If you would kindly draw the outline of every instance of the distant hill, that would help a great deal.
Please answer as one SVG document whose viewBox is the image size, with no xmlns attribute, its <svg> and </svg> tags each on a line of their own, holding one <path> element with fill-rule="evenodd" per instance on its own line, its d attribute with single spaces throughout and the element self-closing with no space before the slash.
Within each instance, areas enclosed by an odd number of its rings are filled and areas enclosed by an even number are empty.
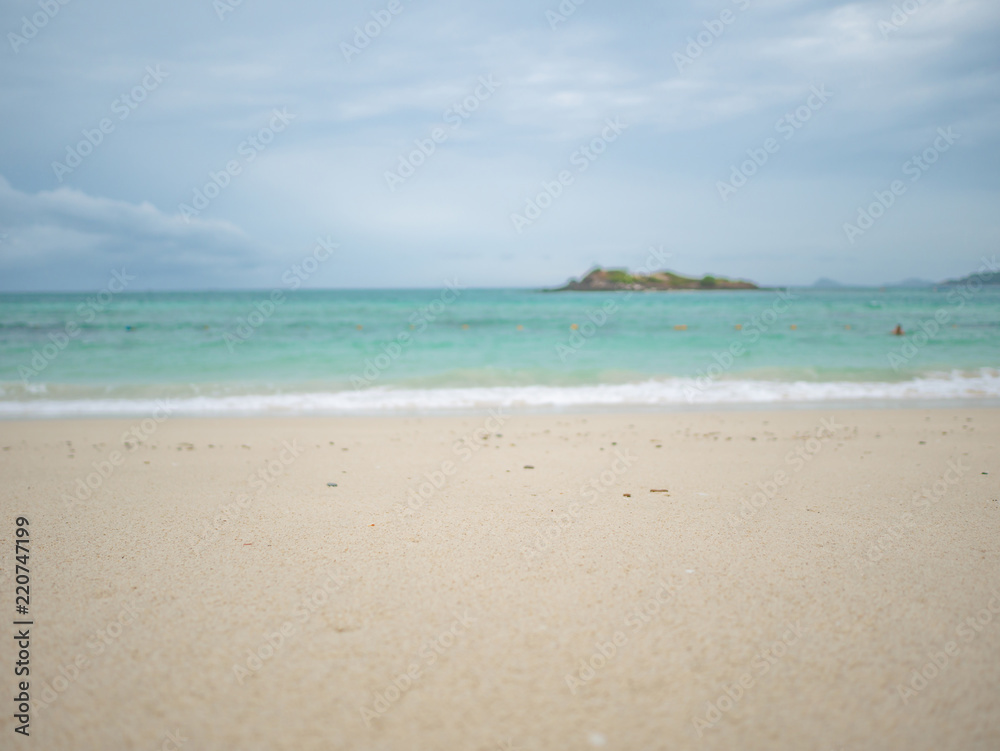
<svg viewBox="0 0 1000 751">
<path fill-rule="evenodd" d="M 1000 272 L 985 272 L 981 273 L 974 273 L 960 279 L 949 280 L 939 283 L 938 286 L 952 286 L 965 285 L 974 280 L 978 281 L 984 285 L 1000 285 Z"/>
<path fill-rule="evenodd" d="M 935 286 L 935 282 L 917 278 L 909 278 L 895 283 L 887 283 L 881 286 L 897 288 L 916 288 L 931 287 Z"/>
<path fill-rule="evenodd" d="M 844 288 L 846 285 L 831 279 L 823 277 L 823 278 L 818 279 L 813 283 L 812 287 L 817 288 L 825 288 L 829 289 L 836 288 Z"/>
<path fill-rule="evenodd" d="M 686 290 L 756 290 L 761 288 L 749 281 L 735 280 L 707 275 L 699 279 L 684 276 L 668 271 L 661 271 L 646 275 L 634 275 L 623 269 L 603 269 L 597 266 L 580 281 L 572 280 L 563 287 L 548 291 L 611 291 L 624 290 L 657 291 Z"/>
</svg>

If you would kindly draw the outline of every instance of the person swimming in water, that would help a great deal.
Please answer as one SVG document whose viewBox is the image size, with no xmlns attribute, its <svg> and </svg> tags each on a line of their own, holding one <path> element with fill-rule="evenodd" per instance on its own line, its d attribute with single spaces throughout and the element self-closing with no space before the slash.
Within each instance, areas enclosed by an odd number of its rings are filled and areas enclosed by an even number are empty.
<svg viewBox="0 0 1000 751">
<path fill-rule="evenodd" d="M 898 336 L 903 336 L 905 333 L 900 324 L 897 324 L 897 325 L 893 331 L 892 334 Z"/>
</svg>

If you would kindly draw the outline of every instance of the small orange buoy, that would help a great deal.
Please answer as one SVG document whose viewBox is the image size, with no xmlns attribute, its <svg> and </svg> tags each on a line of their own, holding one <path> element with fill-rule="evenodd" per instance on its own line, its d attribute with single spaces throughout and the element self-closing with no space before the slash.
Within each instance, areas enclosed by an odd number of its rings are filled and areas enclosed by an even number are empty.
<svg viewBox="0 0 1000 751">
<path fill-rule="evenodd" d="M 462 324 L 461 328 L 464 329 L 469 329 L 469 325 L 467 324 Z"/>
<path fill-rule="evenodd" d="M 687 330 L 687 325 L 683 324 L 679 324 L 674 326 L 674 330 L 681 331 Z"/>
<path fill-rule="evenodd" d="M 851 326 L 849 324 L 844 326 L 845 330 L 850 330 L 851 328 Z"/>
<path fill-rule="evenodd" d="M 789 328 L 791 329 L 789 330 L 795 330 L 797 329 L 797 325 L 795 324 L 791 324 Z"/>
<path fill-rule="evenodd" d="M 574 323 L 572 323 L 570 328 L 573 330 L 577 330 L 578 328 L 578 324 Z"/>
<path fill-rule="evenodd" d="M 519 331 L 525 330 L 524 329 L 523 325 L 518 324 L 516 328 Z"/>
<path fill-rule="evenodd" d="M 734 326 L 735 330 L 742 330 L 742 326 L 741 324 L 737 324 Z"/>
<path fill-rule="evenodd" d="M 358 330 L 362 330 L 363 328 L 363 326 L 361 325 L 357 325 L 356 328 Z"/>
</svg>

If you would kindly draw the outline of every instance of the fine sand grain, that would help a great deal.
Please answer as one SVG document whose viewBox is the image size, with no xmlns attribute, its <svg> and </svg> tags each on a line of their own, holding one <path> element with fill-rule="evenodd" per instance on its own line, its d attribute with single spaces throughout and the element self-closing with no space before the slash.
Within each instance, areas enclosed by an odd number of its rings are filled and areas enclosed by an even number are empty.
<svg viewBox="0 0 1000 751">
<path fill-rule="evenodd" d="M 1000 409 L 942 409 L 434 418 L 109 420 L 0 422 L 0 588 L 4 622 L 14 614 L 14 519 L 28 517 L 31 534 L 30 740 L 13 733 L 14 648 L 8 624 L 0 648 L 6 708 L 0 714 L 0 747 L 41 749 L 586 749 L 998 749 L 1000 738 Z"/>
</svg>

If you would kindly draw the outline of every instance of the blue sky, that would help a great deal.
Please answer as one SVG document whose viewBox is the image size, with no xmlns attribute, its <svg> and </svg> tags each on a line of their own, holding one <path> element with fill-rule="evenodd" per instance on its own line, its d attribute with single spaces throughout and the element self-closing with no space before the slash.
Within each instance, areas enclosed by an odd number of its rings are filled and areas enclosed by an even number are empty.
<svg viewBox="0 0 1000 751">
<path fill-rule="evenodd" d="M 1000 6 L 988 0 L 871 1 L 720 0 L 711 2 L 506 2 L 495 6 L 431 0 L 344 3 L 187 0 L 165 3 L 10 0 L 0 11 L 4 135 L 0 145 L 0 291 L 100 289 L 122 265 L 137 278 L 134 289 L 191 289 L 280 286 L 283 272 L 312 253 L 318 237 L 332 237 L 340 247 L 306 282 L 309 287 L 438 287 L 455 277 L 468 286 L 545 286 L 579 275 L 592 265 L 639 267 L 654 246 L 669 254 L 668 266 L 683 273 L 732 275 L 768 284 L 807 284 L 819 277 L 874 284 L 914 277 L 937 280 L 973 272 L 1000 241 L 1000 107 Z"/>
</svg>

